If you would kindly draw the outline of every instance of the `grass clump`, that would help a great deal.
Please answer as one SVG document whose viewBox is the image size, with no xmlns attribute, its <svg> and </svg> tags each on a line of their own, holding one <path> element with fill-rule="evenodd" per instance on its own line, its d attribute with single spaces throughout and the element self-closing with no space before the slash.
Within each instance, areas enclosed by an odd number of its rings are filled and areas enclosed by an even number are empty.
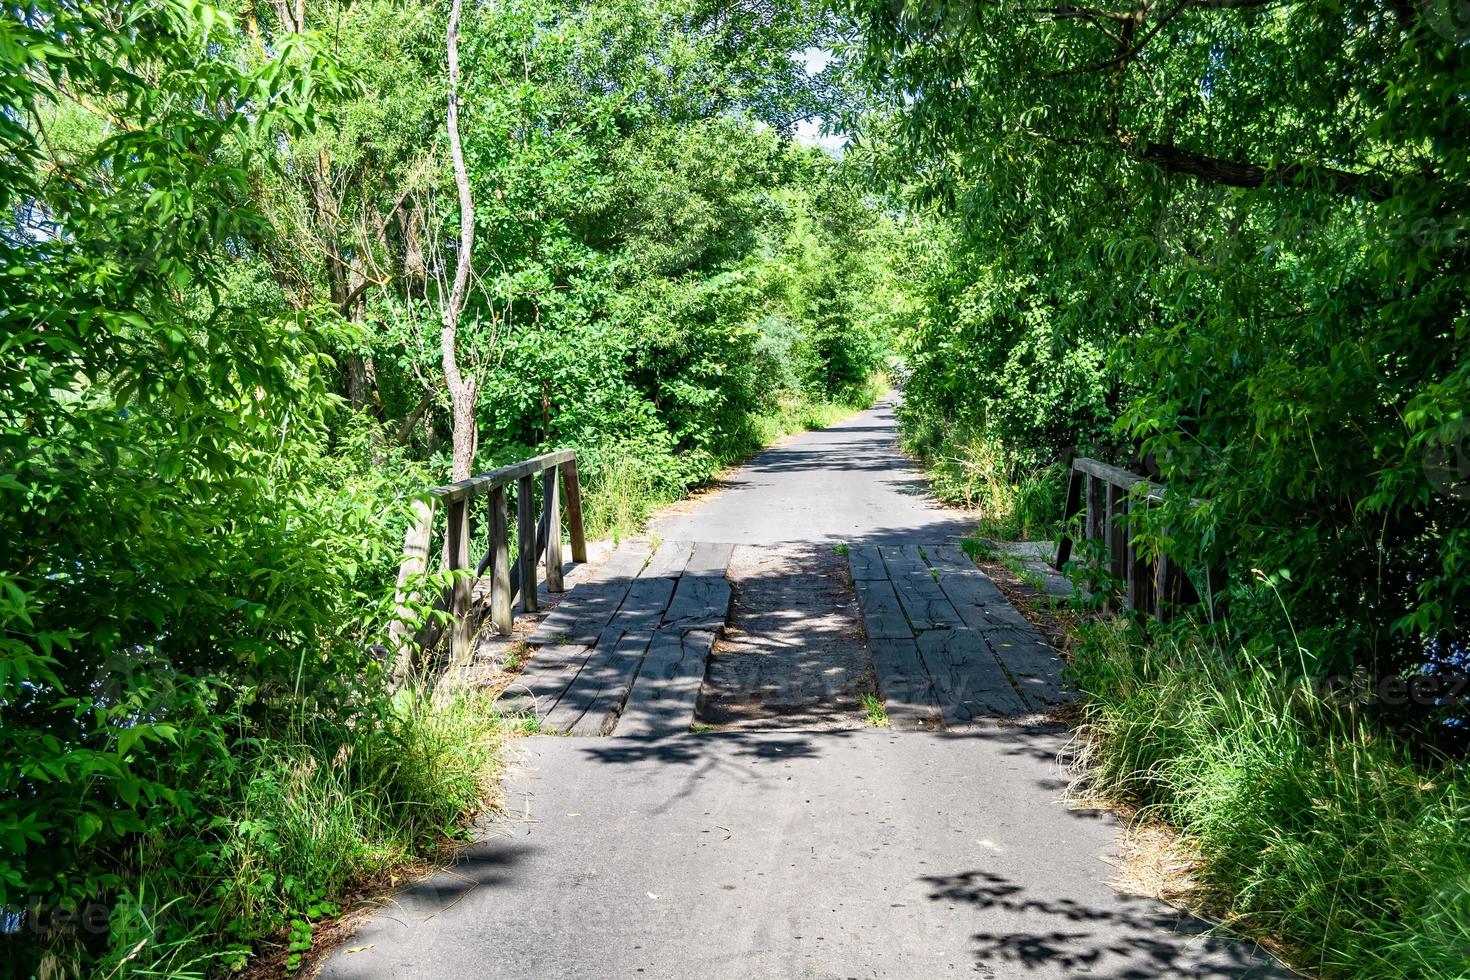
<svg viewBox="0 0 1470 980">
<path fill-rule="evenodd" d="M 870 727 L 885 728 L 891 727 L 891 722 L 881 699 L 874 695 L 866 694 L 861 697 L 861 702 L 866 715 L 866 722 Z"/>
<path fill-rule="evenodd" d="M 1237 930 L 1284 946 L 1297 965 L 1329 977 L 1449 978 L 1470 976 L 1470 785 L 1463 768 L 1444 758 L 1414 759 L 1405 745 L 1375 727 L 1361 704 L 1339 701 L 1311 678 L 1226 652 L 1195 634 L 1177 634 L 1146 642 L 1110 623 L 1087 627 L 1071 668 L 1084 696 L 1084 776 L 1089 788 L 1179 828 L 1200 857 L 1201 895 Z"/>
</svg>

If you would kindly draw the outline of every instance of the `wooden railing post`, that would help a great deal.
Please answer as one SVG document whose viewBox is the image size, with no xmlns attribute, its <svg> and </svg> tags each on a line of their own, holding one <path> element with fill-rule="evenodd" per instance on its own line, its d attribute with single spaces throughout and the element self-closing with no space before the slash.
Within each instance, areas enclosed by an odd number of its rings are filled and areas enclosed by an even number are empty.
<svg viewBox="0 0 1470 980">
<path fill-rule="evenodd" d="M 1172 618 L 1176 600 L 1175 570 L 1166 553 L 1161 550 L 1154 567 L 1154 582 L 1155 616 L 1161 622 L 1167 622 Z M 1170 537 L 1167 528 L 1164 533 L 1165 538 Z"/>
<path fill-rule="evenodd" d="M 578 563 L 586 563 L 587 557 L 583 521 L 581 493 L 577 461 L 574 457 L 561 465 L 561 469 L 566 497 L 566 511 L 572 560 Z"/>
<path fill-rule="evenodd" d="M 1115 582 L 1124 582 L 1125 573 L 1126 547 L 1128 535 L 1126 520 L 1127 494 L 1123 489 L 1110 482 L 1105 487 L 1106 504 L 1105 513 L 1106 526 L 1105 535 L 1108 572 Z M 1110 591 L 1109 605 L 1115 604 Z"/>
<path fill-rule="evenodd" d="M 1069 452 L 1067 457 L 1068 485 L 1062 521 L 1062 528 L 1054 567 L 1060 571 L 1070 559 L 1073 549 L 1074 520 L 1082 508 L 1082 490 L 1084 475 L 1082 471 L 1072 467 L 1073 454 Z M 1085 538 L 1085 528 L 1083 532 Z"/>
<path fill-rule="evenodd" d="M 1134 529 L 1130 526 L 1127 534 L 1125 603 L 1127 608 L 1151 615 L 1156 613 L 1156 595 L 1154 587 L 1152 562 L 1145 557 L 1138 546 Z M 1144 496 L 1138 505 L 1145 513 L 1148 508 L 1148 498 Z M 1134 505 L 1130 500 L 1130 516 Z"/>
<path fill-rule="evenodd" d="M 535 475 L 519 477 L 517 506 L 518 514 L 518 539 L 520 575 L 520 590 L 523 611 L 533 613 L 538 610 L 536 565 L 537 561 L 536 522 L 534 493 Z"/>
<path fill-rule="evenodd" d="M 488 544 L 492 579 L 491 588 L 491 619 L 496 632 L 502 636 L 510 635 L 513 628 L 506 491 L 504 486 L 498 486 L 489 491 L 488 518 Z"/>
<path fill-rule="evenodd" d="M 451 587 L 450 612 L 452 617 L 451 656 L 457 664 L 469 658 L 472 634 L 469 614 L 472 584 L 470 576 L 464 573 L 469 570 L 469 541 L 470 535 L 468 498 L 461 498 L 450 502 L 446 510 L 447 523 L 446 546 L 447 565 L 454 578 Z"/>
<path fill-rule="evenodd" d="M 546 516 L 547 527 L 545 549 L 545 563 L 547 586 L 549 592 L 557 593 L 564 592 L 561 545 L 561 523 L 558 484 L 558 467 L 553 466 L 543 472 L 543 506 Z"/>
<path fill-rule="evenodd" d="M 1199 602 L 1188 569 L 1169 554 L 1177 546 L 1170 530 L 1165 528 L 1157 555 L 1145 558 L 1135 538 L 1135 517 L 1168 500 L 1166 489 L 1144 477 L 1091 458 L 1077 457 L 1072 460 L 1073 469 L 1085 474 L 1085 516 L 1078 540 L 1101 542 L 1102 560 L 1097 570 L 1122 584 L 1121 595 L 1106 597 L 1110 609 L 1118 605 L 1166 620 L 1177 612 L 1178 607 Z M 1211 576 L 1207 590 L 1213 598 L 1225 587 L 1218 569 L 1207 569 Z M 1075 506 L 1070 489 L 1067 508 Z M 1059 546 L 1059 556 L 1070 551 Z M 1199 506 L 1201 501 L 1191 500 L 1191 506 Z"/>
<path fill-rule="evenodd" d="M 1088 474 L 1086 478 L 1086 527 L 1085 540 L 1096 542 L 1104 540 L 1106 523 L 1105 518 L 1105 509 L 1104 482 L 1093 474 Z"/>
<path fill-rule="evenodd" d="M 434 646 L 442 633 L 435 619 L 424 620 L 416 613 L 421 602 L 414 581 L 425 573 L 436 507 L 445 507 L 447 524 L 442 564 L 455 578 L 434 600 L 436 612 L 449 612 L 452 624 L 450 650 L 454 663 L 463 663 L 472 654 L 476 631 L 475 588 L 481 577 L 490 571 L 490 619 L 500 635 L 512 634 L 514 592 L 520 591 L 524 612 L 538 612 L 537 572 L 541 550 L 535 496 L 537 474 L 543 479 L 547 589 L 564 592 L 558 475 L 566 477 L 568 514 L 574 560 L 586 561 L 575 452 L 560 449 L 432 490 L 430 498 L 414 503 L 414 517 L 406 534 L 395 594 L 398 615 L 389 628 L 390 681 L 395 687 L 413 671 L 421 654 Z M 470 562 L 473 501 L 487 494 L 487 551 L 477 565 Z M 510 483 L 516 483 L 519 540 L 518 573 L 512 570 L 509 554 L 508 497 Z"/>
</svg>

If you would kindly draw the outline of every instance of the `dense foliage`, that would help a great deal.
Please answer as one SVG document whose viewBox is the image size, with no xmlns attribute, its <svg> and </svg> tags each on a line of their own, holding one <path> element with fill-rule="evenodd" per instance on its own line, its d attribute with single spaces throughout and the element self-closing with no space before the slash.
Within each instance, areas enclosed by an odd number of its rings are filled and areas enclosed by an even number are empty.
<svg viewBox="0 0 1470 980">
<path fill-rule="evenodd" d="M 527 0 L 468 9 L 461 58 L 473 66 L 460 93 L 467 168 L 475 205 L 475 273 L 463 357 L 476 385 L 482 465 L 551 445 L 579 448 L 595 494 L 605 484 L 657 499 L 675 493 L 751 446 L 752 419 L 785 402 L 860 396 L 880 359 L 887 323 L 882 305 L 864 302 L 883 273 L 887 220 L 851 190 L 854 180 L 824 154 L 790 141 L 791 124 L 820 105 L 828 80 L 808 73 L 793 55 L 822 36 L 814 8 L 753 4 L 725 13 L 719 5 L 600 3 L 574 7 Z M 340 349 L 346 394 L 383 427 L 384 437 L 434 461 L 446 453 L 449 399 L 438 379 L 440 295 L 451 272 L 458 207 L 448 190 L 442 130 L 442 66 L 434 44 L 444 25 L 433 7 L 382 1 L 356 5 L 348 23 L 325 7 L 285 30 L 320 33 L 361 86 L 356 96 L 331 107 L 334 125 L 294 144 L 279 173 L 262 173 L 263 195 L 280 232 L 268 260 L 288 307 L 328 305 L 364 328 L 357 343 Z M 603 498 L 593 520 L 606 520 L 616 500 Z"/>
<path fill-rule="evenodd" d="M 1466 490 L 1470 395 L 1470 262 L 1466 262 L 1470 50 L 1452 4 L 1282 1 L 1163 5 L 851 4 L 862 42 L 850 62 L 890 103 L 881 123 L 866 130 L 875 169 L 928 204 L 942 234 L 920 273 L 927 301 L 911 341 L 910 425 L 920 442 L 952 456 L 966 440 L 993 440 L 1015 470 L 1035 469 L 1073 447 L 1152 474 L 1179 492 L 1154 515 L 1153 541 L 1196 565 L 1220 561 L 1230 570 L 1233 627 L 1268 644 L 1289 635 L 1277 589 L 1316 671 L 1417 669 L 1426 651 L 1462 635 L 1470 585 L 1470 496 Z"/>
<path fill-rule="evenodd" d="M 0 903 L 7 969 L 97 972 L 201 974 L 239 963 L 259 937 L 286 933 L 300 947 L 335 890 L 428 844 L 480 795 L 493 725 L 475 705 L 428 708 L 417 694 L 387 695 L 373 649 L 386 620 L 407 501 L 448 475 L 449 406 L 436 343 L 446 269 L 454 264 L 460 214 L 445 155 L 445 11 L 421 3 L 56 2 L 5 5 L 0 21 L 0 278 L 0 540 L 0 758 Z M 461 126 L 475 198 L 474 282 L 461 329 L 466 366 L 476 378 L 480 467 L 553 445 L 583 452 L 597 529 L 631 529 L 653 501 L 677 494 L 783 426 L 866 393 L 889 331 L 882 280 L 896 231 L 831 157 L 791 141 L 791 127 L 819 107 L 830 84 L 795 57 L 827 28 L 803 5 L 596 2 L 573 6 L 527 1 L 468 6 L 462 32 Z"/>
<path fill-rule="evenodd" d="M 1188 867 L 1195 898 L 1238 930 L 1290 951 L 1292 963 L 1329 978 L 1462 978 L 1470 954 L 1470 853 L 1462 831 L 1470 817 L 1470 782 L 1462 765 L 1442 758 L 1428 764 L 1353 708 L 1357 692 L 1332 690 L 1301 676 L 1284 679 L 1275 665 L 1233 655 L 1198 637 L 1166 637 L 1143 643 L 1111 624 L 1093 624 L 1074 656 L 1074 675 L 1088 696 L 1084 704 L 1082 784 L 1089 795 L 1106 794 L 1126 802 L 1144 822 L 1164 821 L 1186 833 L 1180 852 L 1169 857 Z"/>
</svg>

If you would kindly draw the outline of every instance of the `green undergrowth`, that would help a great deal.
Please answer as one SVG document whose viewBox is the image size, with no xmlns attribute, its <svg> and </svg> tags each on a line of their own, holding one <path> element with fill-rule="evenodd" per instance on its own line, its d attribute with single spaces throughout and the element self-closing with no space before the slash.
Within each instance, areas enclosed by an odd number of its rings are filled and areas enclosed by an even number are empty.
<svg viewBox="0 0 1470 980">
<path fill-rule="evenodd" d="M 886 728 L 892 725 L 882 700 L 875 695 L 865 694 L 861 700 L 866 718 L 866 723 L 871 727 Z"/>
<path fill-rule="evenodd" d="M 201 977 L 222 975 L 244 966 L 252 954 L 287 953 L 286 972 L 297 970 L 319 924 L 339 913 L 343 901 L 365 886 L 386 884 L 394 872 L 423 865 L 467 833 L 467 818 L 491 801 L 504 741 L 520 729 L 518 720 L 499 716 L 485 698 L 466 694 L 436 701 L 424 692 L 406 691 L 347 718 L 310 717 L 257 726 L 241 721 L 229 743 L 203 753 L 193 779 L 189 814 L 130 853 L 112 856 L 126 867 L 125 885 L 107 907 L 107 950 L 93 950 L 98 977 Z M 48 948 L 29 957 L 43 975 L 69 976 L 81 949 L 97 938 L 75 922 L 69 927 L 21 937 Z"/>
<path fill-rule="evenodd" d="M 1462 766 L 1441 758 L 1413 759 L 1403 744 L 1365 718 L 1366 707 L 1324 694 L 1322 685 L 1289 671 L 1263 666 L 1237 651 L 1231 656 L 1194 633 L 1143 641 L 1112 624 L 1096 624 L 1084 629 L 1072 668 L 1084 697 L 1084 769 L 1087 788 L 1178 828 L 1201 859 L 1198 879 L 1209 906 L 1242 933 L 1281 945 L 1298 966 L 1328 977 L 1464 978 L 1470 973 L 1470 783 Z"/>
<path fill-rule="evenodd" d="M 1007 449 L 999 440 L 920 417 L 915 409 L 902 412 L 904 448 L 924 463 L 933 493 L 942 501 L 976 511 L 979 533 L 1003 540 L 1028 540 L 1053 536 L 1060 526 L 1065 496 L 1066 473 L 1060 464 L 1032 465 Z"/>
</svg>

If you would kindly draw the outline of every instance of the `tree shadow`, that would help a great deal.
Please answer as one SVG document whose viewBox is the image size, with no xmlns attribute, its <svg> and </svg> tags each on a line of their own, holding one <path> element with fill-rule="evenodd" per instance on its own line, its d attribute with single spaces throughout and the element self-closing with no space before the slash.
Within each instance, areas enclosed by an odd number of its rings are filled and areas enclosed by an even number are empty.
<svg viewBox="0 0 1470 980">
<path fill-rule="evenodd" d="M 1039 924 L 1023 931 L 981 931 L 973 934 L 975 962 L 984 969 L 1005 966 L 1135 980 L 1174 976 L 1242 980 L 1297 977 L 1256 945 L 1230 936 L 1209 924 L 1158 901 L 1113 893 L 1105 903 L 1089 904 L 1066 898 L 1045 899 L 1032 896 L 1027 888 L 993 872 L 977 869 L 950 875 L 925 876 L 918 879 L 930 887 L 930 901 L 967 905 L 978 911 L 1011 913 Z"/>
</svg>

